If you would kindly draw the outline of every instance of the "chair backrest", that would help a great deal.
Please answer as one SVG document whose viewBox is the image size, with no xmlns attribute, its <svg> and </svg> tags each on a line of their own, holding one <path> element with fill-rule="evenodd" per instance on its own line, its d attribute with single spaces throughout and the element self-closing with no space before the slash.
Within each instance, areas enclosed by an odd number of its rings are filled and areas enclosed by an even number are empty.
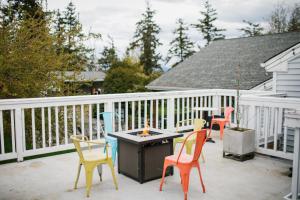
<svg viewBox="0 0 300 200">
<path fill-rule="evenodd" d="M 196 131 L 201 130 L 204 126 L 206 122 L 204 119 L 201 119 L 197 118 L 195 119 L 194 120 L 194 131 Z"/>
<path fill-rule="evenodd" d="M 232 107 L 226 107 L 225 109 L 224 116 L 225 114 L 225 119 L 229 121 L 230 121 L 230 115 L 234 110 L 234 108 Z"/>
<path fill-rule="evenodd" d="M 202 150 L 202 148 L 206 140 L 206 129 L 202 129 L 202 130 L 195 131 L 189 134 L 186 138 L 183 144 L 182 145 L 180 152 L 178 156 L 177 161 L 178 162 L 182 153 L 183 148 L 185 145 L 185 144 L 189 137 L 193 137 L 191 136 L 196 135 L 196 141 L 194 153 L 192 162 L 193 161 L 198 161 L 199 158 L 201 154 Z"/>
<path fill-rule="evenodd" d="M 86 141 L 85 136 L 79 135 L 73 135 L 70 137 L 74 145 L 79 156 L 81 162 L 85 161 L 84 160 L 83 154 L 81 148 L 80 143 L 85 141 L 85 139 Z"/>
<path fill-rule="evenodd" d="M 113 131 L 113 113 L 111 112 L 103 112 L 99 114 L 103 116 L 104 126 L 104 130 L 106 136 L 108 133 L 112 133 Z"/>
</svg>

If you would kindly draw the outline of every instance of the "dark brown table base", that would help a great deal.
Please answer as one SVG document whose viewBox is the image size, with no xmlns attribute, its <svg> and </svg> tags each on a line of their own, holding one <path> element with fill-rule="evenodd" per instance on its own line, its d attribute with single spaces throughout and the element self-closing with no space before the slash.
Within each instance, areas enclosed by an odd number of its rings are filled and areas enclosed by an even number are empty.
<svg viewBox="0 0 300 200">
<path fill-rule="evenodd" d="M 118 172 L 139 182 L 142 183 L 156 179 L 160 179 L 162 175 L 163 170 L 164 158 L 169 155 L 173 155 L 173 139 L 167 139 L 153 142 L 145 144 L 138 144 L 131 142 L 127 140 L 123 140 L 119 138 L 118 141 Z M 171 166 L 167 171 L 166 175 L 173 175 L 173 169 Z"/>
</svg>

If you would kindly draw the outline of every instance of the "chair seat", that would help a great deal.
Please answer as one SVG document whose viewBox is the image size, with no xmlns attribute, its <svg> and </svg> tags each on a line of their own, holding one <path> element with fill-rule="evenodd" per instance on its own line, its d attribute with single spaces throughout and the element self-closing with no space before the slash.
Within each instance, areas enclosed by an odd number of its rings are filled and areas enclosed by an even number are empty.
<svg viewBox="0 0 300 200">
<path fill-rule="evenodd" d="M 87 161 L 97 161 L 106 160 L 106 153 L 105 155 L 101 149 L 92 149 L 94 150 L 89 151 L 91 150 L 82 151 L 83 156 L 86 162 Z"/>
<path fill-rule="evenodd" d="M 186 163 L 191 163 L 193 159 L 193 156 L 191 155 L 186 154 L 182 153 L 178 162 L 184 164 L 184 163 L 188 164 Z M 178 155 L 173 155 L 165 157 L 165 159 L 172 162 L 172 163 L 176 163 L 177 161 Z"/>
<path fill-rule="evenodd" d="M 227 122 L 228 122 L 228 120 L 224 118 L 216 118 L 211 121 Z"/>
</svg>

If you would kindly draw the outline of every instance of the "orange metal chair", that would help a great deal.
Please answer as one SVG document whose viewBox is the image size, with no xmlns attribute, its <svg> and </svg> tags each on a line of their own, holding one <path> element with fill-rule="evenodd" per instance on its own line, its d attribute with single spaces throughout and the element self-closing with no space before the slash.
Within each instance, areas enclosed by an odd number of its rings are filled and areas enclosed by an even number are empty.
<svg viewBox="0 0 300 200">
<path fill-rule="evenodd" d="M 201 173 L 200 169 L 200 165 L 198 161 L 201 154 L 202 148 L 206 140 L 206 129 L 202 129 L 204 130 L 200 130 L 193 132 L 187 136 L 184 142 L 178 155 L 173 155 L 165 157 L 163 172 L 162 177 L 160 184 L 160 191 L 162 191 L 162 188 L 164 181 L 166 170 L 169 166 L 175 166 L 179 168 L 180 172 L 181 182 L 184 193 L 184 199 L 187 200 L 187 196 L 189 184 L 189 180 L 190 172 L 193 167 L 196 167 L 198 170 L 202 187 L 204 194 L 205 192 L 205 186 L 203 182 Z M 196 143 L 194 153 L 194 155 L 190 155 L 182 153 L 184 147 L 189 137 L 193 136 L 191 135 L 196 135 Z"/>
<path fill-rule="evenodd" d="M 211 132 L 213 124 L 218 124 L 220 128 L 220 137 L 221 141 L 223 139 L 224 129 L 225 125 L 228 124 L 230 125 L 231 121 L 230 116 L 231 114 L 234 110 L 234 108 L 230 107 L 226 107 L 224 113 L 225 118 L 212 118 L 211 123 L 209 137 L 210 137 Z"/>
</svg>

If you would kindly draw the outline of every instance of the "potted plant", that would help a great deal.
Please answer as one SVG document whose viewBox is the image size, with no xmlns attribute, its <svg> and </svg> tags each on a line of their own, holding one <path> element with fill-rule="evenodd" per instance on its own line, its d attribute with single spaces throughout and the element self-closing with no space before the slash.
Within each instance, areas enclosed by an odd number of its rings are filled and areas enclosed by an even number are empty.
<svg viewBox="0 0 300 200">
<path fill-rule="evenodd" d="M 225 129 L 224 133 L 223 148 L 223 157 L 230 158 L 241 161 L 243 161 L 254 158 L 255 154 L 255 130 L 240 127 L 240 111 L 239 107 L 240 95 L 240 65 L 238 65 L 237 74 L 237 90 L 236 88 L 237 94 L 236 103 L 237 107 L 236 108 L 236 113 L 235 111 L 237 122 L 236 127 Z"/>
</svg>

